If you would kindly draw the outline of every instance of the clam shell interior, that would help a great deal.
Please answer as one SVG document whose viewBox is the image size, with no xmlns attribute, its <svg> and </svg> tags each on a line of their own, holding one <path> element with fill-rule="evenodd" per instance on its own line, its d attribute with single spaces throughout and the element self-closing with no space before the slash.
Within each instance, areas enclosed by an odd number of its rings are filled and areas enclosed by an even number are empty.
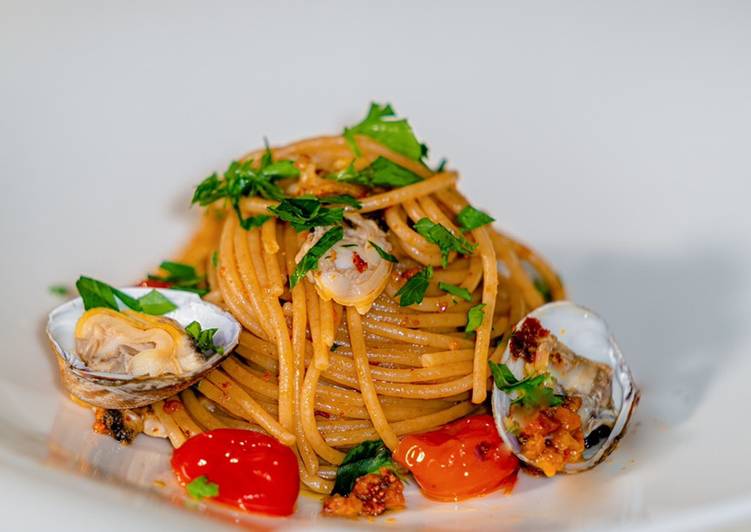
<svg viewBox="0 0 751 532">
<path fill-rule="evenodd" d="M 198 321 L 203 329 L 218 328 L 214 338 L 214 344 L 223 348 L 223 354 L 213 354 L 199 370 L 181 375 L 167 375 L 151 378 L 134 378 L 130 375 L 97 371 L 89 369 L 76 353 L 74 332 L 77 322 L 85 310 L 81 297 L 67 302 L 53 310 L 48 317 L 47 332 L 51 345 L 58 356 L 65 386 L 75 395 L 89 403 L 107 408 L 130 408 L 153 402 L 188 386 L 198 378 L 221 362 L 238 344 L 241 327 L 231 314 L 210 303 L 204 301 L 196 294 L 184 291 L 158 288 L 157 290 L 177 305 L 176 309 L 162 316 L 176 320 L 183 328 L 193 321 Z M 138 299 L 154 288 L 121 288 L 123 292 Z"/>
<path fill-rule="evenodd" d="M 516 325 L 515 330 L 529 317 L 537 318 L 541 324 L 578 355 L 591 360 L 608 364 L 613 368 L 612 395 L 613 403 L 617 416 L 609 437 L 592 448 L 584 450 L 583 461 L 565 465 L 564 473 L 573 473 L 592 468 L 604 459 L 614 448 L 624 431 L 638 400 L 638 392 L 631 372 L 606 322 L 597 314 L 586 308 L 567 301 L 545 304 L 526 316 Z M 503 420 L 508 414 L 511 403 L 511 397 L 493 385 L 492 409 L 500 435 L 505 442 L 517 456 L 526 463 L 530 463 L 521 453 L 521 446 L 516 437 L 506 430 Z M 519 361 L 513 362 L 508 345 L 502 357 L 502 362 L 506 363 L 517 378 L 523 378 L 523 363 Z"/>
</svg>

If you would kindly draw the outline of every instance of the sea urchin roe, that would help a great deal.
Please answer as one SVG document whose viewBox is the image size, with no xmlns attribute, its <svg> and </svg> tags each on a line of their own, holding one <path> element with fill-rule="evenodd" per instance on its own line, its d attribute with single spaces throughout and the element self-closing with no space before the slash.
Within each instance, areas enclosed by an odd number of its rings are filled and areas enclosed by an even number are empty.
<svg viewBox="0 0 751 532">
<path fill-rule="evenodd" d="M 550 331 L 544 328 L 538 319 L 530 317 L 524 320 L 521 326 L 512 333 L 509 344 L 511 354 L 516 358 L 522 357 L 527 363 L 534 363 L 540 342 L 550 335 Z"/>
<path fill-rule="evenodd" d="M 522 449 L 522 454 L 526 457 L 548 477 L 552 476 L 563 469 L 566 464 L 579 461 L 585 447 L 583 434 L 581 428 L 581 420 L 577 412 L 581 405 L 581 398 L 569 396 L 561 406 L 551 407 L 540 409 L 523 426 L 518 436 Z M 511 409 L 520 409 L 524 407 L 515 406 Z"/>
<path fill-rule="evenodd" d="M 486 415 L 475 415 L 451 423 L 430 432 L 405 436 L 401 441 L 394 454 L 395 459 L 410 470 L 425 495 L 432 499 L 444 501 L 456 501 L 482 495 L 506 486 L 509 490 L 514 484 L 519 462 L 501 440 L 492 416 Z"/>
<path fill-rule="evenodd" d="M 356 517 L 360 515 L 376 516 L 388 510 L 393 510 L 402 508 L 406 505 L 403 493 L 403 484 L 390 468 L 383 468 L 377 473 L 373 473 L 361 476 L 356 481 L 349 495 L 345 496 L 336 494 L 325 498 L 323 504 L 323 511 L 324 515 L 343 517 Z"/>
</svg>

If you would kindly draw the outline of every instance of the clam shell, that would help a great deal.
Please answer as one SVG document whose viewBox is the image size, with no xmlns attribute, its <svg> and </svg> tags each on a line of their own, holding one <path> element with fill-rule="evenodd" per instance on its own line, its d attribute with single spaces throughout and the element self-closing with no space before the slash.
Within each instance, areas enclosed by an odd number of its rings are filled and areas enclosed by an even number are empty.
<svg viewBox="0 0 751 532">
<path fill-rule="evenodd" d="M 616 418 L 609 437 L 597 445 L 584 451 L 582 461 L 564 466 L 564 473 L 577 473 L 591 468 L 603 461 L 615 448 L 618 442 L 623 435 L 639 399 L 639 393 L 630 370 L 606 322 L 598 315 L 589 309 L 567 301 L 548 303 L 536 309 L 519 321 L 514 330 L 518 329 L 525 320 L 530 317 L 537 318 L 545 328 L 549 330 L 578 355 L 593 361 L 605 363 L 613 367 L 612 394 L 613 403 L 616 413 Z M 503 420 L 508 414 L 511 403 L 511 397 L 493 385 L 492 408 L 500 436 L 519 459 L 534 467 L 522 453 L 520 443 L 514 435 L 507 431 Z M 500 361 L 508 364 L 509 368 L 517 378 L 523 378 L 523 362 L 513 363 L 508 345 Z"/>
<path fill-rule="evenodd" d="M 238 344 L 241 327 L 232 315 L 214 305 L 204 301 L 194 293 L 167 289 L 156 289 L 179 307 L 163 316 L 174 320 L 184 327 L 194 320 L 199 322 L 203 328 L 218 328 L 213 341 L 224 349 L 224 354 L 214 354 L 197 370 L 180 376 L 166 375 L 154 378 L 134 378 L 126 374 L 102 372 L 89 369 L 76 354 L 74 333 L 77 322 L 85 310 L 81 298 L 70 300 L 49 313 L 46 331 L 52 348 L 56 354 L 63 385 L 75 396 L 89 404 L 103 408 L 115 409 L 138 408 L 169 397 L 193 384 L 207 372 L 219 364 Z M 137 299 L 154 289 L 151 288 L 121 288 L 123 292 Z"/>
</svg>

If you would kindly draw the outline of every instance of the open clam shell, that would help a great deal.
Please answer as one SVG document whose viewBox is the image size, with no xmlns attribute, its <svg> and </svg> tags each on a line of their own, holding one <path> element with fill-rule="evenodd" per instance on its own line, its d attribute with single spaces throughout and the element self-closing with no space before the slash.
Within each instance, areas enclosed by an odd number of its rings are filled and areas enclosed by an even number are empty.
<svg viewBox="0 0 751 532">
<path fill-rule="evenodd" d="M 46 331 L 51 345 L 57 356 L 63 384 L 72 394 L 89 404 L 107 409 L 121 409 L 141 407 L 166 398 L 190 386 L 222 361 L 237 345 L 241 328 L 233 316 L 216 306 L 204 301 L 194 293 L 179 290 L 157 289 L 178 307 L 163 316 L 175 321 L 183 328 L 193 321 L 198 321 L 204 329 L 217 328 L 213 343 L 224 350 L 222 354 L 216 353 L 206 360 L 198 369 L 179 375 L 168 374 L 157 377 L 134 377 L 130 375 L 97 371 L 88 368 L 76 352 L 75 332 L 76 324 L 85 311 L 82 299 L 78 298 L 67 302 L 53 310 L 49 315 Z M 123 292 L 137 299 L 150 292 L 153 288 L 121 288 Z"/>
<path fill-rule="evenodd" d="M 638 402 L 639 394 L 631 372 L 606 322 L 594 312 L 586 308 L 567 301 L 545 304 L 524 317 L 513 329 L 518 330 L 527 318 L 535 318 L 564 344 L 579 356 L 592 361 L 606 364 L 613 369 L 611 382 L 612 402 L 615 417 L 608 437 L 584 451 L 581 461 L 564 465 L 563 473 L 576 473 L 592 468 L 606 458 L 612 452 L 623 435 L 633 412 Z M 493 386 L 492 408 L 500 436 L 519 459 L 528 464 L 534 466 L 531 461 L 522 454 L 520 442 L 507 428 L 504 421 L 509 414 L 512 399 L 508 394 Z M 523 379 L 523 360 L 513 360 L 508 345 L 501 359 L 518 379 Z"/>
</svg>

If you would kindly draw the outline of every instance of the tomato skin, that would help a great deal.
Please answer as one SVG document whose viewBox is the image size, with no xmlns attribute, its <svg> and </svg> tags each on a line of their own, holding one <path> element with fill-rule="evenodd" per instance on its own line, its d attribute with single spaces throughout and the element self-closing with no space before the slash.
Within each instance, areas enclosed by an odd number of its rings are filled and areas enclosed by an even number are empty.
<svg viewBox="0 0 751 532">
<path fill-rule="evenodd" d="M 174 284 L 167 281 L 156 280 L 152 279 L 145 279 L 137 285 L 141 287 L 162 288 L 171 288 Z"/>
<path fill-rule="evenodd" d="M 199 476 L 206 476 L 209 481 L 219 485 L 219 494 L 213 500 L 237 507 L 243 510 L 283 516 L 292 514 L 299 493 L 300 485 L 297 460 L 292 450 L 271 437 L 254 431 L 234 429 L 216 429 L 195 436 L 186 441 L 180 448 L 174 450 L 171 462 L 173 469 L 181 484 L 186 485 Z"/>
<path fill-rule="evenodd" d="M 519 467 L 518 460 L 503 443 L 498 433 L 492 415 L 477 415 L 458 420 L 431 432 L 409 435 L 402 439 L 394 454 L 395 459 L 410 470 L 425 495 L 432 499 L 443 501 L 457 501 L 485 494 L 505 486 L 509 488 L 513 487 Z"/>
</svg>

